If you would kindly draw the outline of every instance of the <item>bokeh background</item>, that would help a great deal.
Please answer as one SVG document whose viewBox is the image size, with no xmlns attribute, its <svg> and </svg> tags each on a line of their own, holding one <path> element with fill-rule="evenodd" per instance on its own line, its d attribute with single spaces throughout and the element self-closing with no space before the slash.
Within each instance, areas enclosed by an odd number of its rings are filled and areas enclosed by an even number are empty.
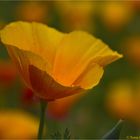
<svg viewBox="0 0 140 140">
<path fill-rule="evenodd" d="M 0 1 L 0 27 L 1 29 L 10 22 L 19 20 L 26 21 L 31 21 L 42 22 L 63 32 L 69 32 L 75 30 L 83 30 L 88 32 L 101 39 L 113 49 L 124 55 L 124 57 L 106 67 L 104 75 L 99 85 L 86 93 L 62 99 L 49 103 L 46 113 L 47 121 L 45 130 L 47 137 L 58 130 L 59 130 L 62 134 L 67 127 L 71 131 L 72 138 L 100 138 L 121 119 L 125 120 L 120 137 L 123 138 L 127 138 L 127 136 L 140 136 L 140 57 L 140 2 L 135 0 L 129 1 L 88 1 L 84 0 L 70 1 L 60 1 Z M 4 46 L 0 43 L 0 138 L 35 138 L 37 132 L 39 120 L 39 100 L 34 95 L 31 90 L 26 87 L 19 76 L 14 66 L 11 62 Z"/>
</svg>

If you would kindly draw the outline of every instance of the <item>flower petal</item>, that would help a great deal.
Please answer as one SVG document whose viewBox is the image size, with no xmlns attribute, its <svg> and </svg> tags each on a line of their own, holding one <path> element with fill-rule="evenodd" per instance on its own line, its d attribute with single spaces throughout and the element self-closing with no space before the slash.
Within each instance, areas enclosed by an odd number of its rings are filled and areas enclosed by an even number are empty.
<svg viewBox="0 0 140 140">
<path fill-rule="evenodd" d="M 117 52 L 113 52 L 107 45 L 100 40 L 95 38 L 91 35 L 85 32 L 79 31 L 75 31 L 68 34 L 64 34 L 59 32 L 54 29 L 39 23 L 15 22 L 5 27 L 1 32 L 1 38 L 3 43 L 11 47 L 8 47 L 9 52 L 17 65 L 20 71 L 24 78 L 27 83 L 31 84 L 29 76 L 30 74 L 29 69 L 30 65 L 45 73 L 49 76 L 56 82 L 62 86 L 67 87 L 79 86 L 86 89 L 91 88 L 98 83 L 101 77 L 102 77 L 103 71 L 102 67 L 121 57 Z M 90 79 L 91 73 L 96 75 L 96 78 Z"/>
<path fill-rule="evenodd" d="M 45 61 L 40 57 L 39 56 L 27 51 L 24 51 L 12 46 L 7 46 L 7 47 L 9 54 L 10 55 L 18 70 L 22 76 L 22 77 L 27 85 L 28 85 L 29 88 L 31 84 L 30 85 L 29 72 L 29 65 L 33 65 L 38 68 L 45 71 L 50 71 L 49 68 L 50 67 L 48 62 L 47 64 L 46 61 Z"/>
<path fill-rule="evenodd" d="M 51 65 L 53 64 L 53 60 L 55 55 L 55 50 L 56 52 L 59 43 L 62 38 L 63 38 L 64 34 L 54 29 L 40 23 L 36 23 L 34 22 L 30 23 L 26 22 L 13 22 L 5 27 L 1 32 L 1 38 L 3 43 L 12 46 L 14 46 L 22 50 L 29 51 L 38 55 L 43 58 L 43 59 L 48 61 Z"/>
<path fill-rule="evenodd" d="M 1 134 L 0 135 L 0 139 L 22 139 L 27 140 L 35 138 L 38 131 L 39 122 L 38 118 L 34 116 L 29 113 L 20 110 L 14 109 L 7 109 L 3 108 L 5 109 L 0 109 L 0 130 Z"/>
<path fill-rule="evenodd" d="M 89 34 L 86 33 L 81 31 L 77 31 L 73 32 L 69 33 L 71 34 L 66 35 L 60 43 L 60 46 L 56 54 L 53 70 L 53 75 L 56 80 L 63 85 L 68 86 L 72 86 L 74 85 L 74 81 L 83 73 L 91 62 L 92 60 L 92 62 L 97 64 L 103 66 L 107 64 L 112 62 L 121 57 L 117 52 L 113 52 L 107 45 L 100 40 L 95 38 Z"/>
<path fill-rule="evenodd" d="M 8 51 L 10 55 L 17 67 L 26 85 L 34 91 L 39 97 L 44 98 L 48 100 L 52 100 L 63 97 L 72 95 L 80 92 L 84 90 L 83 89 L 77 86 L 73 87 L 65 87 L 56 82 L 47 72 L 49 68 L 48 62 L 47 64 L 46 61 L 37 55 L 34 54 L 30 52 L 21 50 L 15 47 L 9 46 L 8 47 Z"/>
<path fill-rule="evenodd" d="M 93 42 L 93 44 L 90 48 L 86 53 L 84 57 L 83 56 L 83 60 L 87 60 L 87 59 L 91 58 L 93 62 L 98 64 L 102 66 L 103 66 L 107 65 L 118 59 L 122 57 L 123 56 L 119 54 L 115 51 L 112 51 L 106 44 L 99 39 L 98 38 L 94 44 Z"/>
<path fill-rule="evenodd" d="M 99 82 L 104 72 L 103 68 L 97 64 L 93 63 L 95 64 L 89 65 L 90 66 L 86 68 L 86 69 L 78 78 L 74 83 L 75 86 L 79 86 L 84 89 L 89 89 L 97 85 Z"/>
<path fill-rule="evenodd" d="M 84 32 L 78 31 L 74 31 L 76 32 L 71 32 L 70 34 L 66 35 L 60 43 L 59 46 L 60 46 L 56 54 L 55 60 L 54 63 L 53 72 L 54 78 L 63 84 L 63 85 L 72 86 L 73 82 L 77 77 L 77 75 L 81 73 L 85 67 L 85 64 L 83 64 L 79 66 L 78 64 L 80 63 L 83 56 L 88 49 L 90 45 L 91 46 L 95 40 L 92 36 Z M 76 66 L 78 65 L 79 67 Z"/>
<path fill-rule="evenodd" d="M 85 90 L 77 86 L 73 87 L 67 87 L 63 86 L 58 83 L 50 76 L 44 71 L 42 71 L 34 66 L 32 65 L 30 65 L 29 68 L 29 74 L 31 75 L 29 75 L 31 83 L 32 88 L 35 93 L 42 98 L 44 98 L 48 100 L 48 101 L 53 100 L 60 98 L 61 98 L 72 95 L 78 93 L 82 91 L 83 91 Z"/>
</svg>

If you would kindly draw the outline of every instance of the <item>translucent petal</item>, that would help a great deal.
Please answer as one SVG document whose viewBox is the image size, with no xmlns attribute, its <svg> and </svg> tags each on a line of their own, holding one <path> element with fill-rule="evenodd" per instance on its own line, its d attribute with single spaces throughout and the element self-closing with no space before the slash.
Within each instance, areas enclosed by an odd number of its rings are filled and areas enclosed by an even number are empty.
<svg viewBox="0 0 140 140">
<path fill-rule="evenodd" d="M 89 89 L 97 85 L 99 82 L 102 76 L 104 71 L 102 67 L 97 64 L 94 63 L 94 64 L 88 66 L 86 69 L 78 78 L 74 83 L 75 86 L 79 86 L 84 89 Z"/>
<path fill-rule="evenodd" d="M 54 29 L 40 23 L 36 23 L 34 22 L 30 23 L 26 22 L 13 22 L 5 27 L 1 32 L 1 39 L 3 43 L 12 46 L 14 46 L 22 50 L 29 51 L 38 55 L 52 65 L 56 50 L 61 39 L 63 38 L 64 34 Z"/>
<path fill-rule="evenodd" d="M 48 101 L 53 100 L 60 98 L 61 98 L 72 95 L 78 93 L 79 93 L 84 90 L 83 89 L 77 86 L 73 87 L 67 87 L 63 86 L 58 83 L 50 76 L 44 71 L 42 71 L 32 65 L 30 65 L 29 68 L 29 75 L 30 73 L 29 78 L 30 76 L 31 85 L 35 93 L 42 98 L 44 98 L 48 100 Z"/>
<path fill-rule="evenodd" d="M 33 65 L 41 70 L 45 71 L 49 71 L 49 67 L 50 67 L 46 61 L 45 61 L 40 57 L 39 56 L 27 51 L 24 51 L 12 46 L 7 46 L 7 47 L 9 54 L 11 57 L 19 72 L 24 80 L 28 87 L 30 87 L 31 83 L 30 85 L 29 72 L 29 65 Z"/>
<path fill-rule="evenodd" d="M 73 86 L 74 81 L 83 73 L 85 73 L 86 67 L 88 67 L 91 62 L 93 62 L 99 65 L 103 66 L 110 63 L 115 60 L 121 57 L 117 52 L 113 52 L 107 45 L 100 40 L 95 38 L 89 34 L 86 33 L 81 31 L 76 31 L 74 32 L 69 33 L 71 34 L 66 35 L 60 43 L 60 46 L 56 54 L 55 60 L 54 63 L 53 72 L 54 78 L 58 81 L 63 85 L 68 86 Z"/>
</svg>

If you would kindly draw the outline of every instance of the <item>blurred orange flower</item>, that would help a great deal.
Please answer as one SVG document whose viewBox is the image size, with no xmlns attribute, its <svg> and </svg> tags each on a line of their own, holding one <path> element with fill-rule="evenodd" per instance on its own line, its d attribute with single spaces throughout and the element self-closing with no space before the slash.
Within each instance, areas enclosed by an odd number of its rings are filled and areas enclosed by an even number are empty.
<svg viewBox="0 0 140 140">
<path fill-rule="evenodd" d="M 134 9 L 137 13 L 137 9 L 139 12 L 140 8 L 140 1 L 136 0 L 132 0 L 134 1 L 128 1 L 130 5 L 131 4 L 133 8 L 133 11 Z"/>
<path fill-rule="evenodd" d="M 133 12 L 131 4 L 127 3 L 129 2 L 119 1 L 109 1 L 111 2 L 106 2 L 104 3 L 102 8 L 101 11 L 101 15 L 103 20 L 105 24 L 108 28 L 109 30 L 113 31 L 117 31 L 123 27 L 129 22 L 133 15 Z"/>
<path fill-rule="evenodd" d="M 130 61 L 131 62 L 135 65 L 139 67 L 140 67 L 140 36 L 132 36 L 134 37 L 130 37 L 125 40 L 123 44 L 123 49 L 124 53 L 128 58 Z"/>
<path fill-rule="evenodd" d="M 18 20 L 33 21 L 43 22 L 46 18 L 48 16 L 48 12 L 46 3 L 44 3 L 37 1 L 28 1 L 20 3 L 20 5 L 18 5 L 17 10 L 17 18 Z"/>
<path fill-rule="evenodd" d="M 83 0 L 77 1 L 62 1 L 59 0 L 55 1 L 56 10 L 57 9 L 59 14 L 64 27 L 68 30 L 80 29 L 85 30 L 89 30 L 90 32 L 90 30 L 93 26 L 92 20 L 95 7 L 94 9 L 94 3 L 90 1 L 81 1 Z"/>
<path fill-rule="evenodd" d="M 133 101 L 132 98 L 131 88 L 129 84 L 125 81 L 121 81 L 115 84 L 111 85 L 108 96 L 107 101 L 107 105 L 111 112 L 112 112 L 118 117 L 124 119 L 124 118 L 128 118 L 129 115 L 132 110 Z"/>
<path fill-rule="evenodd" d="M 31 115 L 27 113 L 21 111 L 15 110 L 1 110 L 0 113 L 0 139 L 31 139 L 36 138 L 36 135 L 38 131 L 39 121 L 38 119 Z"/>
<path fill-rule="evenodd" d="M 140 125 L 140 114 L 138 110 L 139 110 L 140 104 L 140 90 L 139 86 L 140 84 L 137 80 L 137 83 L 132 83 L 129 81 L 121 81 L 114 84 L 112 85 L 109 92 L 106 103 L 108 108 L 113 114 L 119 118 L 135 122 L 136 124 Z"/>
<path fill-rule="evenodd" d="M 9 86 L 9 85 L 13 83 L 16 78 L 17 74 L 17 72 L 14 65 L 8 60 L 0 60 L 0 84 L 3 85 Z"/>
<path fill-rule="evenodd" d="M 112 62 L 122 57 L 123 56 L 116 52 L 112 51 L 107 45 L 100 40 L 85 32 L 81 31 L 74 31 L 68 34 L 60 32 L 43 24 L 34 22 L 30 23 L 26 22 L 15 22 L 6 26 L 1 32 L 1 40 L 6 46 L 11 57 L 16 65 L 22 76 L 25 82 L 38 96 L 47 100 L 52 100 L 72 95 L 80 92 L 84 90 L 90 89 L 98 84 L 104 72 L 103 67 Z"/>
<path fill-rule="evenodd" d="M 84 96 L 83 92 L 82 94 L 76 94 L 72 96 L 67 97 L 60 99 L 58 99 L 54 101 L 48 103 L 47 110 L 47 114 L 51 117 L 58 120 L 62 120 L 65 119 L 70 111 L 70 110 L 74 104 Z"/>
<path fill-rule="evenodd" d="M 34 94 L 33 91 L 29 88 L 26 87 L 22 88 L 21 94 L 22 92 L 21 97 L 21 101 L 23 106 L 25 106 L 32 105 L 35 97 L 34 98 Z"/>
</svg>

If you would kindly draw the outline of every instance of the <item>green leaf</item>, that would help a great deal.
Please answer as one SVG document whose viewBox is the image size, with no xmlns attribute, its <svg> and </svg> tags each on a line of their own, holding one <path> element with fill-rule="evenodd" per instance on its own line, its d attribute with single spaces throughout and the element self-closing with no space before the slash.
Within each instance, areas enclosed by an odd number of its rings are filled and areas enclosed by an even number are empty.
<svg viewBox="0 0 140 140">
<path fill-rule="evenodd" d="M 57 131 L 50 135 L 52 139 L 59 139 L 64 140 L 62 139 L 66 140 L 65 139 L 69 140 L 71 138 L 71 134 L 69 129 L 67 127 L 62 135 L 59 131 Z"/>
<path fill-rule="evenodd" d="M 51 138 L 54 139 L 61 139 L 62 137 L 61 133 L 58 131 L 54 132 L 56 133 L 51 134 Z"/>
<path fill-rule="evenodd" d="M 123 120 L 122 120 L 118 121 L 118 122 L 109 132 L 104 135 L 102 139 L 105 139 L 103 140 L 108 139 L 119 139 L 120 133 L 122 128 L 123 122 Z"/>
<path fill-rule="evenodd" d="M 70 139 L 71 138 L 71 134 L 69 129 L 67 128 L 66 127 L 64 134 L 64 139 Z"/>
</svg>

